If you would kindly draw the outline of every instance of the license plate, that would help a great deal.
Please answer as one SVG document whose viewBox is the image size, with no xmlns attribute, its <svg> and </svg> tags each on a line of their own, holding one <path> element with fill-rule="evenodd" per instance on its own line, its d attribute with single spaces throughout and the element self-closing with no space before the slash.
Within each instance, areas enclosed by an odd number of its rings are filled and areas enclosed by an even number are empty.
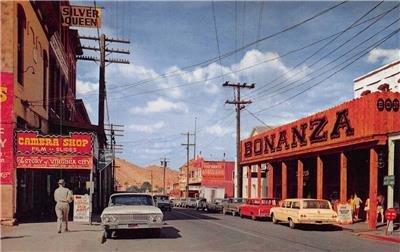
<svg viewBox="0 0 400 252">
<path fill-rule="evenodd" d="M 128 227 L 131 227 L 129 228 L 134 227 L 138 227 L 138 224 L 128 224 Z"/>
</svg>

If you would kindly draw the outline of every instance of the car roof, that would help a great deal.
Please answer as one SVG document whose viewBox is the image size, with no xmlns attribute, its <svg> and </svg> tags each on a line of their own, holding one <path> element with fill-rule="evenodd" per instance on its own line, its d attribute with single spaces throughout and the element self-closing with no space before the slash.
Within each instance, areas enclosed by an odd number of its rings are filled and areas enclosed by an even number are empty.
<svg viewBox="0 0 400 252">
<path fill-rule="evenodd" d="M 150 194 L 146 193 L 139 193 L 123 192 L 118 192 L 120 193 L 115 193 L 110 196 L 110 197 L 124 195 L 138 195 L 151 196 Z"/>
</svg>

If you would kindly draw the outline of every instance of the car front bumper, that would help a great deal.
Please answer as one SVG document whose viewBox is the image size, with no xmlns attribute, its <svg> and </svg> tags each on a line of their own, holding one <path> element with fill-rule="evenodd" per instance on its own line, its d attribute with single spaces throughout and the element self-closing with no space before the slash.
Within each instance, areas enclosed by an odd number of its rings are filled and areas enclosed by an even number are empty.
<svg viewBox="0 0 400 252">
<path fill-rule="evenodd" d="M 136 223 L 118 224 L 112 224 L 108 223 L 106 224 L 102 224 L 103 228 L 107 230 L 129 229 L 150 229 L 161 228 L 163 227 L 163 223 Z"/>
</svg>

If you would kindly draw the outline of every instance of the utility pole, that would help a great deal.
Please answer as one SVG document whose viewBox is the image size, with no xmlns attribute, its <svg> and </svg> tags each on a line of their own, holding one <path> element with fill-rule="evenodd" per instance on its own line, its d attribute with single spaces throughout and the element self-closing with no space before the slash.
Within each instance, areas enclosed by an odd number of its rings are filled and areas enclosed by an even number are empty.
<svg viewBox="0 0 400 252">
<path fill-rule="evenodd" d="M 106 91 L 105 74 L 106 62 L 110 64 L 115 63 L 129 64 L 130 62 L 127 60 L 115 59 L 106 59 L 106 52 L 113 53 L 130 54 L 130 52 L 126 50 L 122 50 L 110 48 L 106 46 L 106 42 L 110 43 L 113 42 L 121 43 L 125 43 L 129 44 L 131 41 L 118 39 L 108 38 L 105 34 L 101 34 L 100 37 L 84 36 L 79 36 L 79 39 L 99 41 L 99 47 L 81 46 L 82 49 L 97 51 L 99 51 L 100 59 L 95 57 L 87 56 L 77 56 L 76 59 L 79 60 L 96 61 L 100 63 L 99 74 L 99 97 L 98 118 L 98 122 L 97 135 L 99 139 L 99 157 L 103 154 L 104 156 L 104 148 L 106 145 L 106 136 L 104 130 L 104 121 L 105 105 Z M 106 171 L 99 170 L 98 174 L 99 188 L 98 198 L 100 201 L 100 207 L 102 207 L 107 203 L 105 203 L 111 193 L 111 188 L 113 183 L 109 180 L 114 178 L 112 178 L 112 168 L 110 169 L 103 169 Z M 102 188 L 102 184 L 106 184 L 105 188 Z M 103 179 L 106 182 L 103 183 Z M 103 177 L 103 172 L 104 174 L 104 179 Z"/>
<path fill-rule="evenodd" d="M 112 153 L 112 171 L 111 175 L 112 179 L 112 187 L 115 191 L 116 190 L 115 183 L 115 167 L 116 169 L 115 162 L 115 154 L 118 153 L 118 154 L 122 153 L 123 149 L 123 145 L 119 144 L 116 143 L 116 137 L 123 137 L 124 135 L 123 136 L 124 128 L 123 130 L 124 125 L 120 125 L 111 123 L 112 124 L 106 124 L 104 130 L 110 133 L 106 133 L 106 135 L 110 137 L 110 149 Z"/>
<path fill-rule="evenodd" d="M 189 196 L 189 150 L 190 146 L 194 146 L 194 144 L 191 144 L 190 141 L 190 136 L 191 136 L 195 135 L 192 133 L 186 132 L 188 133 L 182 133 L 182 135 L 186 135 L 187 139 L 187 143 L 185 144 L 181 144 L 182 146 L 186 146 L 187 154 L 187 159 L 186 176 L 186 198 L 190 197 Z"/>
<path fill-rule="evenodd" d="M 253 102 L 250 100 L 241 100 L 240 95 L 240 90 L 243 88 L 251 89 L 255 88 L 255 84 L 254 83 L 249 85 L 247 83 L 239 84 L 241 83 L 233 84 L 229 83 L 229 81 L 226 81 L 223 85 L 223 87 L 233 87 L 236 92 L 236 99 L 234 100 L 226 100 L 225 104 L 232 104 L 236 106 L 236 158 L 237 166 L 236 164 L 237 170 L 237 197 L 241 198 L 242 196 L 242 181 L 243 177 L 242 174 L 242 170 L 240 166 L 241 155 L 240 150 L 240 111 L 245 108 L 245 104 L 250 104 Z"/>
<path fill-rule="evenodd" d="M 196 159 L 196 143 L 197 127 L 197 117 L 195 117 L 194 132 L 194 152 L 193 159 Z"/>
<path fill-rule="evenodd" d="M 167 163 L 170 161 L 165 157 L 161 159 L 161 165 L 163 168 L 163 194 L 166 195 L 166 178 L 165 180 L 166 175 L 166 171 Z"/>
</svg>

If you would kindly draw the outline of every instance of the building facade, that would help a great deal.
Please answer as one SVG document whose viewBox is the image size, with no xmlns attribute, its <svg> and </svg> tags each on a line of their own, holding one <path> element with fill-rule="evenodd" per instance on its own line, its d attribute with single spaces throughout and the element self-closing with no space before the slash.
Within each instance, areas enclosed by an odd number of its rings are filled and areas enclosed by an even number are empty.
<svg viewBox="0 0 400 252">
<path fill-rule="evenodd" d="M 26 1 L 1 1 L 1 8 L 1 97 L 1 126 L 0 131 L 1 143 L 1 217 L 2 223 L 12 224 L 16 219 L 33 219 L 54 218 L 54 201 L 52 196 L 59 178 L 65 178 L 68 187 L 76 194 L 87 193 L 86 182 L 90 180 L 90 175 L 96 162 L 94 151 L 96 144 L 96 127 L 92 125 L 82 100 L 76 99 L 76 55 L 82 54 L 78 31 L 62 25 L 60 21 L 60 5 L 70 5 L 67 1 L 54 2 Z"/>
<path fill-rule="evenodd" d="M 189 165 L 189 181 L 189 197 L 199 197 L 199 194 L 201 187 L 218 188 L 224 188 L 225 193 L 225 197 L 233 197 L 234 189 L 234 182 L 233 184 L 234 176 L 233 172 L 234 170 L 234 162 L 230 161 L 212 161 L 203 159 L 200 155 L 196 159 L 190 160 Z M 180 173 L 179 176 L 179 186 L 181 193 L 181 197 L 186 197 L 187 173 L 187 165 L 185 164 L 179 168 Z"/>
<path fill-rule="evenodd" d="M 354 97 L 357 98 L 363 95 L 370 94 L 368 93 L 379 91 L 383 91 L 400 92 L 400 60 L 388 64 L 359 77 L 354 80 Z"/>
<path fill-rule="evenodd" d="M 261 181 L 263 166 L 267 174 L 267 197 L 292 198 L 312 198 L 336 200 L 344 204 L 355 192 L 365 202 L 368 197 L 371 202 L 377 202 L 377 195 L 382 195 L 387 199 L 388 207 L 392 207 L 395 202 L 399 203 L 400 197 L 399 187 L 385 186 L 383 182 L 385 176 L 395 175 L 395 186 L 400 183 L 399 175 L 400 171 L 400 142 L 397 136 L 400 132 L 400 114 L 399 107 L 400 93 L 386 92 L 374 92 L 310 116 L 265 132 L 250 138 L 241 141 L 241 151 L 242 155 L 240 164 L 244 174 L 248 173 L 257 174 L 257 193 L 253 195 L 251 176 L 247 176 L 247 197 L 262 197 Z M 369 229 L 375 229 L 377 221 L 377 205 L 371 203 L 370 212 Z"/>
</svg>

